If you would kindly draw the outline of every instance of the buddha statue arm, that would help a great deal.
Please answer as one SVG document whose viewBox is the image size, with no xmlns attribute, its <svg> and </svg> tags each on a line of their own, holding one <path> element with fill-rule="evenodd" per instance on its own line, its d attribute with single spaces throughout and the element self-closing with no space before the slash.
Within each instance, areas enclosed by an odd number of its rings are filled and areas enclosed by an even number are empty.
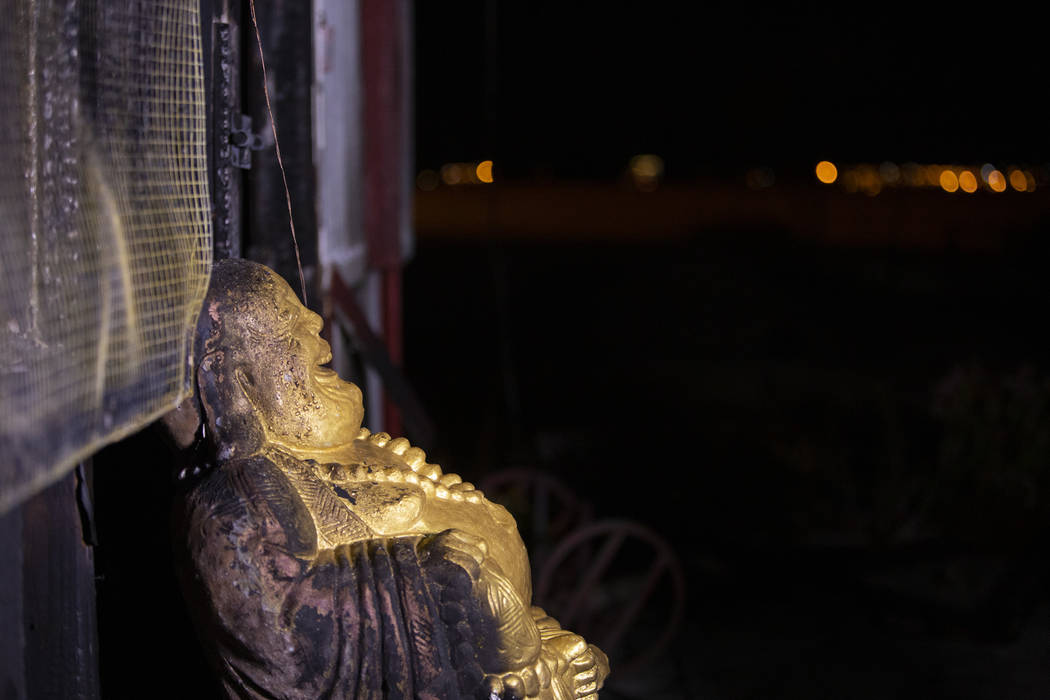
<svg viewBox="0 0 1050 700">
<path fill-rule="evenodd" d="M 214 662 L 229 697 L 257 697 L 264 688 L 267 697 L 370 697 L 395 680 L 434 697 L 457 697 L 455 668 L 447 648 L 435 651 L 413 641 L 428 634 L 424 626 L 438 620 L 432 595 L 423 581 L 419 537 L 366 540 L 329 549 L 319 549 L 311 515 L 283 473 L 267 460 L 258 457 L 221 465 L 195 485 L 184 501 L 183 528 L 187 540 L 184 590 L 199 598 L 192 606 Z M 443 629 L 429 636 L 440 645 Z"/>
</svg>

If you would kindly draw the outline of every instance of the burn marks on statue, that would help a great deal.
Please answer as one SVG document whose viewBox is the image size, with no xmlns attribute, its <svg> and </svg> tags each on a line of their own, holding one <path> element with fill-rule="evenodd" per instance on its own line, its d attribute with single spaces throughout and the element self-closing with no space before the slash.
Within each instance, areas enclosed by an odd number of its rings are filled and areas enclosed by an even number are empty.
<svg viewBox="0 0 1050 700">
<path fill-rule="evenodd" d="M 339 485 L 333 484 L 332 487 L 336 494 L 347 501 L 352 505 L 356 505 L 357 501 L 355 497 L 351 495 L 348 491 Z"/>
</svg>

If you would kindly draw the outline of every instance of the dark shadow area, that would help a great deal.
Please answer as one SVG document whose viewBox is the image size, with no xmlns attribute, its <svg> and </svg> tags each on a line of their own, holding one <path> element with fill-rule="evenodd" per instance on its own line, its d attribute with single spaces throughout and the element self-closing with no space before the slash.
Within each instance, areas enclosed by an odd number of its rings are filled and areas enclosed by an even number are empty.
<svg viewBox="0 0 1050 700">
<path fill-rule="evenodd" d="M 673 544 L 683 562 L 689 589 L 685 625 L 662 663 L 653 664 L 637 697 L 1042 697 L 1049 687 L 1047 622 L 1050 576 L 1044 556 L 1050 512 L 1050 349 L 1041 318 L 1046 297 L 1045 246 L 1037 235 L 1006 250 L 990 252 L 824 247 L 771 232 L 740 231 L 652 245 L 423 243 L 406 273 L 407 370 L 440 426 L 432 456 L 469 479 L 508 467 L 530 467 L 555 476 L 594 506 L 597 517 L 629 518 L 651 527 Z M 642 621 L 633 634 L 654 634 Z"/>
<path fill-rule="evenodd" d="M 97 542 L 95 554 L 101 681 L 101 698 L 137 697 L 147 688 L 158 698 L 222 698 L 213 675 L 203 656 L 176 578 L 172 545 L 171 512 L 175 496 L 174 463 L 170 448 L 161 438 L 157 429 L 152 427 L 101 450 L 94 458 L 94 477 Z"/>
</svg>

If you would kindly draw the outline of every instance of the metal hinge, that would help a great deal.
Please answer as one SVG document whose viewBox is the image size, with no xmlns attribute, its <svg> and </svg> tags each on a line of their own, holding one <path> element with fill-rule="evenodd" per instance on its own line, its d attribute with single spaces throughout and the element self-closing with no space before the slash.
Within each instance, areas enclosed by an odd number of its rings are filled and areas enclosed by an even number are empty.
<svg viewBox="0 0 1050 700">
<path fill-rule="evenodd" d="M 252 118 L 248 115 L 240 114 L 233 117 L 230 131 L 229 140 L 231 145 L 230 154 L 230 162 L 233 166 L 243 169 L 251 169 L 251 151 L 261 150 L 264 146 L 261 136 L 252 131 Z"/>
</svg>

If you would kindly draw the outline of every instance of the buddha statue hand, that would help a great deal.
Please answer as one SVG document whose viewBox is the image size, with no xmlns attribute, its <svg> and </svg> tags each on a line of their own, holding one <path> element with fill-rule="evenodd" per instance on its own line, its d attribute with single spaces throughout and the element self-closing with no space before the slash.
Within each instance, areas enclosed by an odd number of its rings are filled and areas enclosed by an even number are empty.
<svg viewBox="0 0 1050 700">
<path fill-rule="evenodd" d="M 599 648 L 586 642 L 583 637 L 563 629 L 555 619 L 548 616 L 543 609 L 533 606 L 530 613 L 539 631 L 542 642 L 541 659 L 547 666 L 552 677 L 553 697 L 575 698 L 581 700 L 598 700 L 598 691 L 609 672 L 608 658 Z"/>
<path fill-rule="evenodd" d="M 421 561 L 443 586 L 442 599 L 454 598 L 466 594 L 481 603 L 480 607 L 487 620 L 469 621 L 475 633 L 481 630 L 492 630 L 479 647 L 478 656 L 483 669 L 489 674 L 502 674 L 526 669 L 538 659 L 541 643 L 539 630 L 528 610 L 527 605 L 493 559 L 488 557 L 488 546 L 484 539 L 458 529 L 450 529 L 424 538 L 420 545 Z M 462 585 L 451 585 L 456 575 L 447 570 L 450 563 L 467 574 L 471 583 L 469 591 L 464 591 Z"/>
<path fill-rule="evenodd" d="M 439 595 L 443 607 L 442 618 L 461 634 L 460 667 L 474 653 L 485 675 L 483 687 L 488 696 L 509 700 L 532 698 L 563 700 L 597 700 L 597 691 L 610 669 L 604 653 L 578 635 L 563 629 L 539 607 L 527 607 L 488 554 L 488 547 L 483 539 L 457 529 L 450 529 L 423 539 L 420 544 L 421 560 L 440 589 Z M 467 600 L 481 601 L 483 619 L 477 619 L 470 611 L 475 609 Z M 464 583 L 464 574 L 470 583 Z"/>
<path fill-rule="evenodd" d="M 502 573 L 495 561 L 488 557 L 488 546 L 483 539 L 457 529 L 450 529 L 424 539 L 421 544 L 422 560 L 431 576 L 442 582 L 441 600 L 443 607 L 441 616 L 461 637 L 456 650 L 459 668 L 469 664 L 469 656 L 474 655 L 484 673 L 480 697 L 507 700 L 561 697 L 550 695 L 551 675 L 541 657 L 539 630 L 521 597 Z M 471 584 L 468 591 L 453 582 L 455 576 L 448 573 L 449 565 L 454 565 L 469 577 Z M 480 616 L 471 615 L 479 601 L 482 612 Z M 434 576 L 434 572 L 443 570 L 445 575 Z"/>
<path fill-rule="evenodd" d="M 540 653 L 533 663 L 515 672 L 500 674 L 487 674 L 485 681 L 486 697 L 496 697 L 506 700 L 598 700 L 598 692 L 609 672 L 608 658 L 600 649 L 587 643 L 582 637 L 564 629 L 541 608 L 533 606 L 528 613 L 540 634 L 541 642 Z"/>
</svg>

